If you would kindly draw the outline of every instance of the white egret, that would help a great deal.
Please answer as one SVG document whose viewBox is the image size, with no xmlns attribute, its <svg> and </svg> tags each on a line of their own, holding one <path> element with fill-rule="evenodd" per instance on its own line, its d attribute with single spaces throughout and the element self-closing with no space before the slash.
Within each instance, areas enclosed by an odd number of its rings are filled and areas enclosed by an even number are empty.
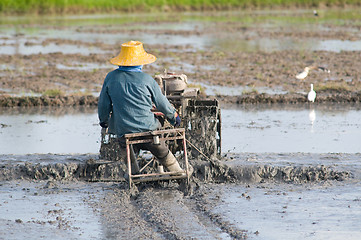
<svg viewBox="0 0 361 240">
<path fill-rule="evenodd" d="M 310 84 L 311 88 L 310 92 L 308 94 L 308 99 L 310 102 L 314 102 L 316 97 L 316 93 L 313 88 L 313 84 Z"/>
<path fill-rule="evenodd" d="M 300 80 L 302 80 L 306 78 L 307 77 L 310 70 L 310 67 L 305 67 L 303 72 L 300 73 L 296 75 L 296 78 Z"/>
</svg>

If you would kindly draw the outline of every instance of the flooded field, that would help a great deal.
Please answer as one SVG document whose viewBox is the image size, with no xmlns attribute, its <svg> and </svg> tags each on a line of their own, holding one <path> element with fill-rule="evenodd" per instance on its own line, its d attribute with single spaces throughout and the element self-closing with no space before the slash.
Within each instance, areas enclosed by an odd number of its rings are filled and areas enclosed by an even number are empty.
<svg viewBox="0 0 361 240">
<path fill-rule="evenodd" d="M 27 181 L 22 182 L 2 183 L 0 187 L 1 203 L 0 214 L 1 212 L 0 225 L 0 239 L 23 239 L 27 238 L 34 239 L 48 238 L 50 233 L 54 239 L 103 239 L 101 223 L 93 211 L 84 201 L 86 198 L 89 202 L 98 200 L 88 199 L 92 196 L 101 198 L 103 189 L 95 184 L 91 186 L 82 183 L 64 184 L 59 184 L 61 189 L 57 189 L 57 184 L 53 184 L 35 183 Z"/>
<path fill-rule="evenodd" d="M 97 108 L 36 108 L 24 109 L 2 109 L 0 120 L 1 124 L 1 148 L 0 152 L 3 154 L 18 154 L 51 153 L 98 153 L 100 146 L 100 128 L 98 124 Z M 21 148 L 18 147 L 20 144 Z"/>
<path fill-rule="evenodd" d="M 146 49 L 159 57 L 155 63 L 145 67 L 144 70 L 152 75 L 162 72 L 166 69 L 187 74 L 191 83 L 209 86 L 213 85 L 238 89 L 237 94 L 243 94 L 248 92 L 267 93 L 307 93 L 311 82 L 320 95 L 331 94 L 336 90 L 350 92 L 358 92 L 361 88 L 361 70 L 360 61 L 352 61 L 359 58 L 361 46 L 360 21 L 357 10 L 345 9 L 323 11 L 318 18 L 314 17 L 311 11 L 302 10 L 296 11 L 266 11 L 238 12 L 182 13 L 171 17 L 167 14 L 145 14 L 140 17 L 138 14 L 112 15 L 108 16 L 102 15 L 75 17 L 28 17 L 2 19 L 0 27 L 0 75 L 2 82 L 0 93 L 12 95 L 41 95 L 47 90 L 59 90 L 66 94 L 93 94 L 99 92 L 106 73 L 115 68 L 107 61 L 119 53 L 121 43 L 133 39 L 143 41 Z M 309 65 L 325 67 L 330 73 L 312 71 L 309 77 L 301 82 L 294 76 Z M 219 89 L 221 94 L 225 89 Z"/>
<path fill-rule="evenodd" d="M 296 152 L 313 153 L 360 153 L 360 146 L 357 140 L 361 134 L 361 110 L 359 105 L 315 105 L 274 105 L 270 107 L 266 105 L 251 105 L 245 106 L 227 105 L 222 108 L 222 151 L 236 153 L 248 152 L 255 153 L 292 153 Z M 44 154 L 48 153 L 65 154 L 73 153 L 77 154 L 98 153 L 100 146 L 100 128 L 98 124 L 97 109 L 89 107 L 76 107 L 48 108 L 34 107 L 30 108 L 1 108 L 0 113 L 0 144 L 0 154 Z"/>
<path fill-rule="evenodd" d="M 361 107 L 360 103 L 361 79 L 361 18 L 359 9 L 322 9 L 317 17 L 309 10 L 238 11 L 167 14 L 137 14 L 29 17 L 5 17 L 0 19 L 0 101 L 4 107 L 0 107 L 0 239 L 48 238 L 59 239 L 298 239 L 360 239 L 361 204 L 361 155 L 359 140 L 361 133 Z M 189 192 L 184 192 L 177 182 L 141 184 L 132 192 L 114 165 L 92 169 L 88 163 L 98 159 L 100 144 L 100 129 L 94 102 L 100 91 L 105 75 L 114 68 L 107 60 L 119 53 L 120 44 L 130 40 L 142 40 L 147 51 L 156 55 L 158 59 L 154 64 L 145 66 L 144 71 L 152 75 L 168 70 L 185 73 L 192 85 L 199 86 L 205 95 L 221 99 L 222 131 L 222 155 L 220 159 L 190 159 L 194 171 Z M 102 174 L 104 169 L 117 178 L 115 182 L 91 182 L 87 173 Z M 321 66 L 331 71 L 311 71 L 307 79 L 299 80 L 294 77 L 307 66 Z M 312 82 L 318 95 L 314 104 L 308 103 L 306 96 Z M 81 96 L 92 95 L 92 100 L 84 101 Z M 49 92 L 55 92 L 58 97 L 48 96 Z M 76 100 L 67 98 L 71 94 Z"/>
<path fill-rule="evenodd" d="M 223 202 L 213 210 L 217 214 L 224 214 L 226 219 L 230 224 L 247 229 L 255 235 L 252 239 L 343 239 L 346 233 L 348 239 L 357 239 L 361 236 L 358 222 L 361 220 L 361 214 L 360 195 L 356 193 L 361 187 L 359 182 L 350 185 L 339 184 L 335 185 L 317 186 L 312 185 L 300 186 L 281 186 L 277 185 L 267 186 L 260 186 L 247 188 L 238 186 L 229 186 L 220 188 L 215 190 L 220 193 Z"/>
<path fill-rule="evenodd" d="M 172 187 L 151 187 L 141 191 L 135 201 L 127 193 L 126 184 L 92 183 L 76 180 L 76 172 L 58 173 L 66 178 L 61 181 L 52 179 L 60 169 L 84 163 L 89 159 L 97 158 L 100 145 L 100 137 L 95 108 L 54 108 L 3 109 L 0 115 L 1 123 L 1 145 L 0 166 L 16 175 L 18 166 L 28 165 L 28 174 L 20 178 L 31 178 L 38 164 L 44 166 L 51 175 L 42 175 L 50 180 L 18 180 L 5 172 L 1 175 L 9 180 L 0 184 L 0 207 L 1 237 L 19 239 L 26 237 L 29 232 L 37 238 L 51 236 L 55 239 L 73 238 L 80 239 L 118 239 L 131 236 L 138 238 L 167 239 L 171 236 L 183 239 L 321 239 L 338 239 L 346 236 L 350 239 L 359 239 L 361 235 L 359 228 L 361 206 L 360 183 L 361 175 L 359 146 L 357 140 L 360 133 L 360 108 L 352 106 L 314 106 L 282 106 L 275 106 L 271 108 L 250 105 L 246 107 L 228 106 L 222 109 L 222 145 L 225 164 L 234 172 L 228 184 L 202 184 L 192 197 L 185 197 Z M 125 227 L 124 223 L 132 225 L 135 217 L 141 225 L 135 228 Z M 290 180 L 277 180 L 277 171 L 284 174 Z M 302 174 L 319 176 L 313 180 L 305 178 Z M 310 112 L 314 110 L 316 117 L 310 118 Z M 297 176 L 298 171 L 305 172 Z M 262 174 L 274 176 L 270 178 Z"/>
</svg>

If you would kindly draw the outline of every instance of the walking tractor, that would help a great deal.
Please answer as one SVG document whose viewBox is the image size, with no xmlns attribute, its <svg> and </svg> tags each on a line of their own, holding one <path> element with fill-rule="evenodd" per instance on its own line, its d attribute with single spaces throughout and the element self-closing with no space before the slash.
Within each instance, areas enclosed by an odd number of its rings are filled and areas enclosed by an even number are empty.
<svg viewBox="0 0 361 240">
<path fill-rule="evenodd" d="M 221 113 L 219 104 L 217 99 L 213 98 L 201 98 L 200 89 L 188 87 L 188 80 L 186 74 L 178 74 L 167 72 L 155 76 L 155 80 L 161 88 L 162 92 L 176 109 L 182 120 L 180 128 L 174 128 L 164 117 L 162 113 L 155 108 L 151 110 L 159 120 L 162 126 L 160 130 L 148 132 L 129 134 L 124 135 L 125 143 L 119 142 L 116 137 L 103 131 L 100 152 L 100 158 L 106 162 L 106 163 L 120 161 L 126 157 L 127 163 L 126 175 L 130 184 L 138 182 L 157 181 L 175 179 L 186 179 L 188 184 L 191 172 L 191 168 L 188 163 L 188 158 L 204 158 L 209 160 L 220 156 L 221 152 Z M 140 151 L 138 154 L 134 151 L 136 144 L 147 142 L 152 142 L 158 145 L 161 141 L 165 141 L 171 151 L 180 161 L 185 170 L 184 174 L 168 172 L 164 172 L 163 168 L 154 158 L 150 153 Z M 121 154 L 126 148 L 126 156 Z"/>
</svg>

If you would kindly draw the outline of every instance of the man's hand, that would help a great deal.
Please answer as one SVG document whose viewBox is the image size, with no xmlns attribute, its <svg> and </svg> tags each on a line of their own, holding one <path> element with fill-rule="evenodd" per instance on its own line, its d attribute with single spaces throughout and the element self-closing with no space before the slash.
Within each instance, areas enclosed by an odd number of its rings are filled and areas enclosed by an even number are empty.
<svg viewBox="0 0 361 240">
<path fill-rule="evenodd" d="M 175 113 L 176 117 L 174 127 L 179 127 L 181 123 L 181 119 L 177 113 Z"/>
<path fill-rule="evenodd" d="M 104 122 L 101 122 L 100 125 L 102 128 L 108 128 L 108 124 Z"/>
</svg>

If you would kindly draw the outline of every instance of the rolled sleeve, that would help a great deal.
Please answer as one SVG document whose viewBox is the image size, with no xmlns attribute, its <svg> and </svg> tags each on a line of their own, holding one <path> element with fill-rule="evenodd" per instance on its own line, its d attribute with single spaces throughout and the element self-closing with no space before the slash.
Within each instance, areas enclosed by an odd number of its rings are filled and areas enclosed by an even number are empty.
<svg viewBox="0 0 361 240">
<path fill-rule="evenodd" d="M 153 81 L 154 83 L 152 86 L 152 100 L 155 105 L 159 111 L 161 111 L 167 118 L 170 122 L 170 123 L 174 125 L 175 121 L 175 114 L 176 110 L 175 109 L 169 102 L 167 98 L 163 95 L 159 86 L 156 82 L 157 81 Z"/>
</svg>

